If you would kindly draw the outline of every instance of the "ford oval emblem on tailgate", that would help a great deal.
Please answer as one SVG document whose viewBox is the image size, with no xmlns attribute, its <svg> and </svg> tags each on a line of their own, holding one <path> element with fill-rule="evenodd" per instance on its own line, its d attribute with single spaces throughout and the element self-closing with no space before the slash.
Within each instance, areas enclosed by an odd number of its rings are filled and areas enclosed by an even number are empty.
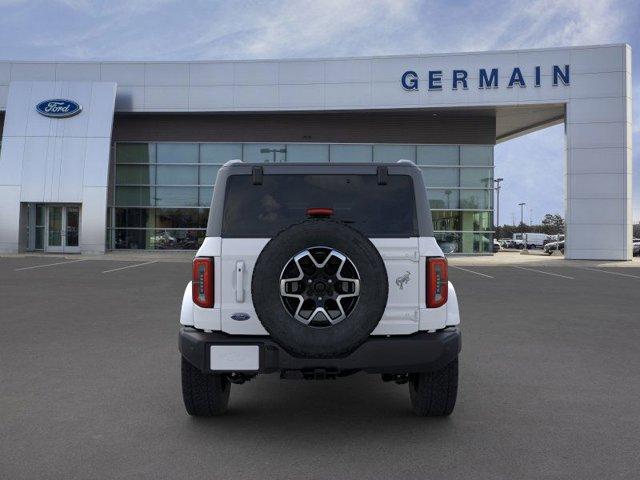
<svg viewBox="0 0 640 480">
<path fill-rule="evenodd" d="M 246 313 L 233 313 L 235 314 L 231 315 L 231 319 L 238 321 L 245 321 L 249 319 L 250 319 L 250 315 Z"/>
</svg>

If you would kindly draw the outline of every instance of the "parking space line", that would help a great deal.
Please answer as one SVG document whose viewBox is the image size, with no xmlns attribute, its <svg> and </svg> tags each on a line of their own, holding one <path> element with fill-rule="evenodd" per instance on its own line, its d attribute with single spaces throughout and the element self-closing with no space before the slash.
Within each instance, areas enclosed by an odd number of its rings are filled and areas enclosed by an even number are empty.
<svg viewBox="0 0 640 480">
<path fill-rule="evenodd" d="M 628 274 L 617 272 L 613 272 L 605 270 L 593 268 L 585 267 L 577 267 L 586 270 L 598 272 L 627 277 L 640 279 L 640 276 L 639 276 Z"/>
<path fill-rule="evenodd" d="M 513 266 L 513 268 L 529 271 L 547 275 L 554 276 L 573 280 L 576 278 L 572 277 L 563 275 L 555 273 L 545 271 L 517 266 Z"/>
<path fill-rule="evenodd" d="M 88 259 L 79 259 L 77 260 L 67 261 L 54 263 L 50 264 L 38 265 L 26 267 L 23 267 L 15 269 L 15 271 L 18 271 L 34 269 L 47 267 L 59 265 L 75 263 L 80 262 L 87 260 Z"/>
<path fill-rule="evenodd" d="M 156 259 L 155 261 L 151 261 L 138 264 L 130 265 L 122 267 L 112 269 L 101 272 L 104 274 L 118 271 L 126 269 L 139 267 L 142 266 L 151 264 L 159 262 Z"/>
<path fill-rule="evenodd" d="M 477 275 L 484 277 L 493 279 L 494 277 L 489 275 L 471 270 L 456 266 L 450 265 L 449 264 L 449 268 L 452 268 L 460 270 Z"/>
</svg>

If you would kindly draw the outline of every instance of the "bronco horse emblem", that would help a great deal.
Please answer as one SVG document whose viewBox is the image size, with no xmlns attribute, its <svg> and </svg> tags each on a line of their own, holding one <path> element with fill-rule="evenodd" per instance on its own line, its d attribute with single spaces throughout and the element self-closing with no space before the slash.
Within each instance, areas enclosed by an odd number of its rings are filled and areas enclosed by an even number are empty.
<svg viewBox="0 0 640 480">
<path fill-rule="evenodd" d="M 406 283 L 407 285 L 410 280 L 410 272 L 406 270 L 406 273 L 396 278 L 395 282 L 401 291 Z"/>
</svg>

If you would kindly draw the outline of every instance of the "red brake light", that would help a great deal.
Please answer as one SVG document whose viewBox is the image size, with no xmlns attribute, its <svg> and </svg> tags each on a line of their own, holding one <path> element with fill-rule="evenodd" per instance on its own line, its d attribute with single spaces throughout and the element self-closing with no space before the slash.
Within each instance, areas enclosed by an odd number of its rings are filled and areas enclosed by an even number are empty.
<svg viewBox="0 0 640 480">
<path fill-rule="evenodd" d="M 426 298 L 427 307 L 432 308 L 437 308 L 443 305 L 447 302 L 448 294 L 448 267 L 447 260 L 444 258 L 427 258 L 427 293 Z"/>
<path fill-rule="evenodd" d="M 313 217 L 329 217 L 333 215 L 335 211 L 331 208 L 308 208 L 306 212 L 308 216 Z"/>
<path fill-rule="evenodd" d="M 203 308 L 212 308 L 214 305 L 214 258 L 198 257 L 193 260 L 192 277 L 192 299 L 195 304 Z"/>
</svg>

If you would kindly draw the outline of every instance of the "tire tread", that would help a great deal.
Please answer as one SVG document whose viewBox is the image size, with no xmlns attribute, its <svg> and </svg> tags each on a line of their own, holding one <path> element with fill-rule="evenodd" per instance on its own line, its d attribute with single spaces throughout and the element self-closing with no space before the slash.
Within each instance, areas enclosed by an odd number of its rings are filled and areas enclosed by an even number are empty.
<svg viewBox="0 0 640 480">
<path fill-rule="evenodd" d="M 421 416 L 449 416 L 453 411 L 457 398 L 458 376 L 458 358 L 456 358 L 440 370 L 432 372 L 426 372 L 416 373 L 411 375 L 409 385 L 411 402 L 415 414 Z"/>
<path fill-rule="evenodd" d="M 219 374 L 209 374 L 203 373 L 182 357 L 181 361 L 182 391 L 184 404 L 188 414 L 194 416 L 201 416 L 205 417 L 221 415 L 226 412 L 228 405 L 230 390 L 230 383 L 227 378 Z"/>
</svg>

